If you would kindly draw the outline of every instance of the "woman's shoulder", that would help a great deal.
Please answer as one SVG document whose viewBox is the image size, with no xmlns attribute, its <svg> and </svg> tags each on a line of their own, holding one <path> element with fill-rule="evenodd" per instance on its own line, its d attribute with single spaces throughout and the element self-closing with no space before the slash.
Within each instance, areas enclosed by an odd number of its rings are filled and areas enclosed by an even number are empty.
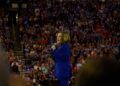
<svg viewBox="0 0 120 86">
<path fill-rule="evenodd" d="M 64 43 L 61 47 L 61 50 L 65 51 L 63 50 L 67 51 L 65 50 L 70 50 L 70 45 L 68 43 Z"/>
<path fill-rule="evenodd" d="M 61 45 L 61 48 L 69 48 L 70 47 L 68 43 L 65 43 Z"/>
<path fill-rule="evenodd" d="M 62 46 L 70 47 L 70 44 L 68 43 L 63 43 Z"/>
</svg>

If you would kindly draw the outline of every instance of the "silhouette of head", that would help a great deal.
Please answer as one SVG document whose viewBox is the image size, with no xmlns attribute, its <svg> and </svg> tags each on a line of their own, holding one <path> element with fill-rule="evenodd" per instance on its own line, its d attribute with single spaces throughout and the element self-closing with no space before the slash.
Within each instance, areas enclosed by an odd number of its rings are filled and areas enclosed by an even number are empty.
<svg viewBox="0 0 120 86">
<path fill-rule="evenodd" d="M 120 64 L 116 61 L 108 58 L 104 58 L 100 59 L 97 58 L 93 59 L 89 59 L 86 63 L 82 68 L 79 73 L 77 78 L 76 85 L 74 86 L 120 86 L 119 80 L 120 74 Z"/>
</svg>

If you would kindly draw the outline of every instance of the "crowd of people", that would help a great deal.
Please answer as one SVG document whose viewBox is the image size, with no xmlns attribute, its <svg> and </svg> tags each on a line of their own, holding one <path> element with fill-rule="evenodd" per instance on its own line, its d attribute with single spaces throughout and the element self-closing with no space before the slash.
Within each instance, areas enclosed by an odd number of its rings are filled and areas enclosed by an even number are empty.
<svg viewBox="0 0 120 86">
<path fill-rule="evenodd" d="M 24 56 L 25 63 L 23 64 L 22 65 L 22 60 L 18 60 L 16 56 L 12 52 L 12 50 L 14 46 L 14 41 L 10 39 L 9 35 L 10 33 L 9 28 L 7 24 L 7 16 L 3 18 L 1 16 L 0 21 L 0 41 L 2 41 L 7 50 L 10 57 L 9 59 L 11 67 L 13 67 L 15 63 L 18 67 L 18 71 L 25 71 L 29 73 L 24 76 L 30 77 L 28 78 L 33 81 L 34 86 L 40 86 L 40 81 L 49 80 L 56 80 L 55 76 L 54 75 L 54 62 L 52 59 L 51 50 L 51 46 L 55 41 L 56 33 L 60 31 L 67 31 L 70 33 L 71 39 L 70 46 L 71 44 L 71 59 L 72 77 L 71 81 L 74 79 L 77 73 L 85 62 L 87 58 L 94 58 L 101 57 L 104 55 L 108 56 L 110 58 L 115 60 L 119 60 L 120 50 L 120 34 L 119 13 L 119 4 L 120 6 L 119 0 L 113 1 L 108 2 L 104 0 L 94 1 L 96 0 L 90 0 L 92 1 L 87 0 L 83 1 L 84 0 L 72 1 L 64 1 L 58 2 L 60 1 L 55 1 L 47 2 L 47 0 L 45 0 L 41 2 L 41 0 L 28 0 L 30 1 L 25 13 L 24 13 L 18 18 L 16 27 L 18 30 L 17 38 L 20 43 L 22 47 L 22 51 Z M 13 68 L 13 70 L 17 70 L 15 69 Z"/>
</svg>

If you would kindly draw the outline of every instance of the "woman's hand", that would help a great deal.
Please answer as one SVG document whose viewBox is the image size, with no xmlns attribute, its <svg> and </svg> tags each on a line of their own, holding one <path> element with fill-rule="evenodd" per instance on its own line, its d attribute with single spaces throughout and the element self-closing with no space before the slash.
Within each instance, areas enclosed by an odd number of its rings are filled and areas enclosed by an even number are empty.
<svg viewBox="0 0 120 86">
<path fill-rule="evenodd" d="M 52 50 L 55 50 L 56 49 L 56 45 L 54 44 L 51 46 Z"/>
</svg>

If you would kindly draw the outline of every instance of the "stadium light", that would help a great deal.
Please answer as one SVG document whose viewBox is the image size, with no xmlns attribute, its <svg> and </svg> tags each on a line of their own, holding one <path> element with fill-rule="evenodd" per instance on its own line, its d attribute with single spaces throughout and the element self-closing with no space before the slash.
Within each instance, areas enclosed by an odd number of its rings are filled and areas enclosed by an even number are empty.
<svg viewBox="0 0 120 86">
<path fill-rule="evenodd" d="M 25 9 L 26 7 L 27 9 L 27 4 L 26 3 L 22 3 L 21 6 L 21 8 Z"/>
<path fill-rule="evenodd" d="M 11 4 L 13 9 L 18 9 L 19 7 L 18 3 L 13 3 Z"/>
</svg>

